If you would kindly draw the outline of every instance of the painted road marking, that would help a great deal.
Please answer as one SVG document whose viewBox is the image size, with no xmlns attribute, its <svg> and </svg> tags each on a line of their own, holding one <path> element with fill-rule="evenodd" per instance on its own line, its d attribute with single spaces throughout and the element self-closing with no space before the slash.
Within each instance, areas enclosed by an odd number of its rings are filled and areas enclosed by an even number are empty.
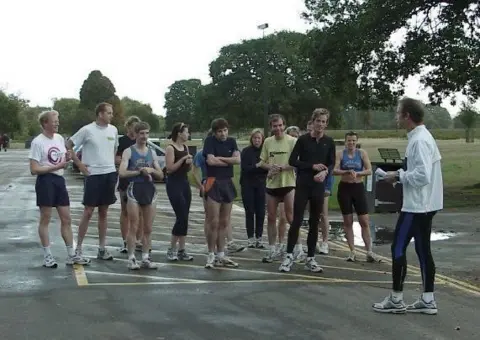
<svg viewBox="0 0 480 340">
<path fill-rule="evenodd" d="M 162 225 L 154 226 L 153 235 L 163 238 L 171 236 L 171 226 L 164 226 L 167 224 L 173 225 L 175 218 L 166 194 L 164 187 L 160 185 L 158 189 L 159 194 L 159 198 L 156 216 L 156 221 L 161 221 Z M 199 232 L 188 237 L 194 241 L 204 240 L 203 231 L 203 203 L 200 198 L 193 195 L 190 223 L 190 230 Z M 480 288 L 463 281 L 437 274 L 437 284 L 444 284 L 469 294 L 480 295 Z M 376 274 L 386 274 L 391 275 L 391 259 L 380 256 L 389 268 L 384 271 L 380 270 L 347 267 L 321 264 L 323 268 L 329 269 L 356 272 L 354 271 Z M 73 201 L 81 202 L 83 195 L 83 187 L 80 185 L 68 185 L 69 192 Z M 244 208 L 235 205 L 232 214 L 232 223 L 243 225 L 244 221 Z M 83 208 L 79 203 L 78 205 L 72 204 L 72 216 L 74 221 L 78 223 L 83 213 Z M 329 243 L 335 251 L 349 252 L 348 247 L 340 241 L 330 240 Z M 118 201 L 110 207 L 110 214 L 116 216 L 119 220 L 120 206 L 120 202 Z M 420 270 L 417 266 L 408 265 L 409 272 L 409 276 L 420 277 L 421 275 Z M 108 228 L 116 236 L 108 235 L 108 239 L 117 239 L 121 242 L 122 240 L 119 228 Z M 242 237 L 244 232 L 243 228 L 234 228 L 234 236 L 238 236 Z M 236 256 L 231 257 L 241 261 L 258 261 L 260 260 Z M 154 240 L 152 244 L 159 245 L 168 245 L 170 241 L 158 241 Z M 251 273 L 256 272 L 260 274 L 279 274 L 271 272 L 250 270 Z M 329 255 L 324 258 L 335 259 L 345 261 L 342 257 Z M 318 280 L 320 278 L 303 275 L 307 276 L 299 279 L 312 280 Z M 87 235 L 88 238 L 98 239 L 98 235 L 92 233 Z M 357 249 L 357 253 L 366 255 L 366 252 L 362 249 Z M 84 271 L 85 278 L 80 280 L 77 278 L 77 282 L 88 282 Z M 307 234 L 305 230 L 301 229 L 303 240 Z M 96 223 L 96 215 L 95 213 L 90 223 Z M 192 253 L 192 255 L 201 256 L 206 256 L 206 254 Z M 236 241 L 244 242 L 244 238 L 234 239 Z M 203 244 L 194 244 L 196 248 Z M 203 266 L 195 266 L 193 267 L 203 268 Z M 77 277 L 83 275 L 75 273 Z M 299 275 L 289 273 L 285 275 Z M 391 281 L 385 281 L 385 283 L 391 283 Z M 236 271 L 247 269 L 236 269 Z M 168 229 L 168 233 L 163 231 Z M 225 268 L 215 268 L 218 269 L 227 269 Z"/>
<path fill-rule="evenodd" d="M 391 273 L 387 271 L 383 270 L 367 269 L 350 267 L 346 267 L 326 265 L 320 262 L 320 266 L 323 268 L 328 268 L 333 269 L 350 271 L 359 272 L 373 273 L 384 274 L 390 275 Z M 261 264 L 261 260 L 258 258 L 250 258 L 238 256 L 241 252 L 235 253 L 230 256 L 233 259 L 241 261 L 247 261 Z M 320 258 L 326 258 L 339 259 L 344 261 L 344 258 L 328 255 L 319 255 Z M 207 254 L 203 253 L 193 252 L 189 252 L 190 255 L 198 256 L 207 257 Z M 153 254 L 165 254 L 164 251 L 151 250 Z M 84 244 L 84 246 L 89 247 L 93 247 L 94 249 L 97 245 L 88 244 Z M 420 277 L 421 275 L 419 272 L 414 274 L 408 274 L 411 276 L 415 276 Z M 118 247 L 108 246 L 104 248 L 111 249 L 118 249 Z M 275 264 L 279 264 L 281 262 L 276 261 Z"/>
<path fill-rule="evenodd" d="M 85 272 L 84 268 L 82 265 L 74 264 L 73 267 L 76 280 L 78 286 L 86 286 L 90 283 L 88 283 L 88 279 Z"/>
<path fill-rule="evenodd" d="M 360 280 L 350 279 L 328 278 L 319 276 L 290 273 L 275 272 L 237 268 L 216 267 L 209 270 L 222 270 L 236 272 L 246 272 L 252 274 L 258 274 L 280 276 L 285 278 L 273 279 L 263 279 L 207 280 L 188 279 L 175 277 L 166 277 L 153 275 L 133 274 L 128 273 L 108 272 L 84 269 L 85 274 L 122 277 L 126 277 L 143 278 L 151 280 L 158 280 L 151 282 L 110 282 L 88 283 L 85 285 L 92 286 L 123 286 L 146 285 L 161 285 L 190 284 L 203 284 L 228 283 L 232 284 L 241 283 L 298 283 L 304 283 L 308 282 L 313 283 L 347 283 L 356 284 L 360 283 L 369 284 L 391 284 L 391 281 L 381 280 Z M 180 267 L 200 269 L 206 270 L 203 265 L 194 265 L 174 263 L 157 263 L 160 267 Z M 419 281 L 406 281 L 405 284 L 419 285 L 423 284 Z M 129 261 L 125 259 L 114 259 L 118 261 L 127 263 Z M 144 271 L 153 273 L 157 271 L 145 269 Z M 94 256 L 87 256 L 93 259 Z M 290 277 L 289 279 L 284 277 Z"/>
<path fill-rule="evenodd" d="M 467 282 L 456 279 L 440 274 L 436 274 L 436 280 L 438 277 L 439 281 L 449 286 L 457 289 L 480 297 L 480 287 L 475 286 Z M 419 267 L 412 265 L 407 265 L 407 270 L 413 271 L 416 274 L 421 276 L 421 270 Z M 331 241 L 337 246 L 344 249 L 349 251 L 348 247 L 336 241 Z M 391 259 L 383 256 L 379 256 L 383 261 L 385 263 L 391 265 L 392 262 Z M 355 251 L 357 251 L 361 253 L 366 255 L 366 251 L 359 249 Z M 410 273 L 406 275 L 411 275 Z"/>
<path fill-rule="evenodd" d="M 214 281 L 198 281 L 190 282 L 168 281 L 137 282 L 124 282 L 102 283 L 91 283 L 87 286 L 129 286 L 152 285 L 176 285 L 197 284 L 195 285 L 204 284 L 242 284 L 249 283 L 247 284 L 256 283 L 308 283 L 323 284 L 336 283 L 340 281 L 327 280 L 321 281 L 316 280 L 296 279 L 270 280 L 250 280 L 236 280 Z M 379 284 L 388 284 L 392 282 L 388 281 L 369 281 L 352 280 L 348 281 L 344 281 L 340 282 L 341 283 L 356 283 Z M 421 282 L 405 282 L 405 284 L 421 284 Z"/>
</svg>

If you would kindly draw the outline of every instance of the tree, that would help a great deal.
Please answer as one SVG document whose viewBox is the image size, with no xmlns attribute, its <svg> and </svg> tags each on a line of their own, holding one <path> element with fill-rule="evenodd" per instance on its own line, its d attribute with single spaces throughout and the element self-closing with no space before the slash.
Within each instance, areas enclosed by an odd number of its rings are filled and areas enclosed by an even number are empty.
<svg viewBox="0 0 480 340">
<path fill-rule="evenodd" d="M 77 98 L 54 98 L 53 101 L 54 102 L 53 109 L 59 112 L 60 116 L 59 117 L 60 122 L 59 131 L 64 134 L 71 135 L 76 131 L 71 128 L 75 125 L 80 102 Z"/>
<path fill-rule="evenodd" d="M 102 102 L 106 102 L 112 104 L 114 113 L 112 124 L 119 126 L 123 125 L 124 119 L 124 114 L 122 105 L 120 100 L 116 94 L 116 90 L 109 78 L 105 76 L 98 70 L 93 70 L 88 76 L 84 82 L 80 90 L 80 101 L 78 114 L 82 116 L 77 117 L 79 122 L 82 121 L 85 123 L 89 122 L 95 119 L 94 108 L 95 110 L 96 105 Z"/>
<path fill-rule="evenodd" d="M 18 97 L 12 94 L 8 95 L 0 89 L 0 133 L 7 133 L 11 134 L 20 130 L 21 126 L 20 113 L 24 105 L 25 101 Z"/>
<path fill-rule="evenodd" d="M 474 129 L 476 125 L 480 115 L 472 106 L 467 104 L 463 103 L 462 108 L 458 116 L 460 121 L 465 126 L 466 143 L 473 143 L 474 141 L 475 132 Z"/>
<path fill-rule="evenodd" d="M 342 103 L 337 101 L 333 93 L 323 86 L 325 84 L 317 82 L 318 78 L 314 77 L 307 58 L 302 51 L 303 42 L 306 37 L 303 33 L 282 31 L 259 39 L 244 40 L 240 43 L 224 46 L 220 51 L 219 57 L 210 64 L 210 75 L 212 79 L 212 84 L 202 96 L 208 95 L 216 102 L 209 105 L 217 111 L 213 114 L 224 116 L 236 127 L 263 126 L 264 97 L 264 91 L 267 92 L 268 105 L 269 113 L 280 113 L 285 116 L 288 124 L 305 125 L 314 109 L 321 106 L 329 108 L 333 114 L 329 123 L 333 126 L 337 125 L 337 114 Z"/>
<path fill-rule="evenodd" d="M 403 1 L 391 0 L 305 0 L 307 10 L 304 14 L 304 18 L 319 24 L 319 28 L 312 30 L 309 34 L 309 43 L 306 47 L 316 74 L 332 74 L 341 84 L 345 80 L 356 79 L 359 83 L 355 96 L 360 106 L 367 106 L 367 101 L 376 106 L 384 106 L 403 94 L 402 85 L 409 76 L 422 73 L 421 82 L 429 92 L 429 99 L 432 104 L 439 104 L 446 98 L 460 91 L 472 101 L 480 96 L 480 70 L 478 66 L 480 57 L 480 8 L 478 1 L 470 0 L 441 1 L 433 0 L 407 0 Z M 398 36 L 405 32 L 405 38 L 402 42 L 394 44 L 391 39 L 394 34 Z M 371 89 L 374 95 L 367 100 L 367 96 L 361 95 Z M 455 104 L 455 97 L 450 100 Z"/>
<path fill-rule="evenodd" d="M 200 79 L 186 79 L 177 81 L 170 85 L 167 92 L 165 94 L 165 101 L 164 108 L 166 109 L 165 126 L 167 130 L 171 129 L 175 123 L 180 122 L 191 125 L 194 122 L 193 117 L 197 102 L 197 92 L 202 86 Z"/>
<path fill-rule="evenodd" d="M 148 104 L 144 104 L 136 100 L 131 99 L 128 97 L 122 97 L 121 101 L 124 108 L 126 117 L 133 116 L 137 116 L 143 121 L 147 122 L 150 126 L 152 132 L 160 132 L 160 121 L 158 116 L 154 114 L 150 105 Z"/>
<path fill-rule="evenodd" d="M 33 137 L 41 133 L 41 129 L 40 125 L 38 121 L 38 115 L 43 111 L 49 110 L 51 108 L 38 106 L 32 107 L 28 106 L 21 110 L 19 114 L 21 122 L 22 128 L 22 134 L 23 134 L 29 137 Z"/>
</svg>

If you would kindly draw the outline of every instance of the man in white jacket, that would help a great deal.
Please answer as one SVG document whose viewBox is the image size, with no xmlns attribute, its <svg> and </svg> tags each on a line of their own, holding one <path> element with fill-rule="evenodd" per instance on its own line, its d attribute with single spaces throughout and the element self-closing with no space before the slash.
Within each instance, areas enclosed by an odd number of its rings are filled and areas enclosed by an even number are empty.
<svg viewBox="0 0 480 340">
<path fill-rule="evenodd" d="M 424 115 L 423 105 L 419 101 L 409 98 L 403 98 L 399 103 L 397 110 L 397 123 L 407 130 L 408 142 L 405 154 L 404 168 L 397 171 L 386 172 L 385 180 L 391 183 L 400 182 L 403 186 L 403 204 L 396 226 L 394 239 L 392 245 L 392 266 L 393 292 L 381 302 L 373 304 L 373 309 L 378 312 L 391 313 L 402 313 L 409 312 L 429 314 L 437 314 L 437 306 L 434 297 L 435 264 L 431 253 L 430 238 L 432 226 L 432 220 L 437 211 L 443 209 L 443 185 L 441 165 L 441 156 L 435 140 L 423 123 Z M 415 248 L 420 264 L 423 286 L 423 293 L 416 302 L 407 306 L 403 300 L 403 286 L 407 269 L 406 250 L 412 238 L 415 238 Z"/>
</svg>

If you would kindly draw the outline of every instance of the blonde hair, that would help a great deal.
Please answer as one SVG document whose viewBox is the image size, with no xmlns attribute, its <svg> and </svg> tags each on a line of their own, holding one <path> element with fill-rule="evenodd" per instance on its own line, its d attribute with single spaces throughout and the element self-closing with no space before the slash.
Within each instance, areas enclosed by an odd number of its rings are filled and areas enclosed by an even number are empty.
<svg viewBox="0 0 480 340">
<path fill-rule="evenodd" d="M 260 133 L 262 137 L 262 144 L 265 138 L 265 136 L 262 129 L 258 128 L 254 128 L 256 129 L 253 129 L 250 135 L 249 142 L 250 140 L 250 145 L 253 146 L 253 136 L 258 133 Z"/>
<path fill-rule="evenodd" d="M 129 127 L 135 124 L 140 122 L 141 121 L 139 117 L 135 116 L 130 116 L 126 119 L 125 123 L 125 127 Z"/>
<path fill-rule="evenodd" d="M 290 126 L 284 131 L 288 134 L 290 134 L 290 132 L 295 131 L 299 136 L 300 134 L 300 128 L 296 126 Z"/>
<path fill-rule="evenodd" d="M 311 118 L 312 124 L 314 120 L 323 115 L 327 116 L 327 122 L 329 119 L 330 113 L 328 109 L 324 108 L 316 108 L 313 112 Z"/>
<path fill-rule="evenodd" d="M 45 110 L 47 111 L 42 111 L 38 116 L 38 121 L 41 127 L 43 128 L 44 124 L 46 124 L 49 120 L 51 116 L 59 116 L 59 112 L 55 110 Z"/>
</svg>

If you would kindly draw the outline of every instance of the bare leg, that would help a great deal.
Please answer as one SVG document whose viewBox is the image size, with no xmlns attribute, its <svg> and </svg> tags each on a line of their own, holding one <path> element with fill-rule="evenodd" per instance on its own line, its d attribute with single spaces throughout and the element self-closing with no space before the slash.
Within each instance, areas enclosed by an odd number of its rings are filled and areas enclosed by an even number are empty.
<svg viewBox="0 0 480 340">
<path fill-rule="evenodd" d="M 279 216 L 278 225 L 278 241 L 279 245 L 284 243 L 286 230 L 287 220 L 285 213 L 284 203 L 280 202 L 278 205 L 278 218 Z"/>
<path fill-rule="evenodd" d="M 207 203 L 208 219 L 208 249 L 209 253 L 214 253 L 216 249 L 218 236 L 219 223 L 220 203 L 218 203 L 209 198 L 208 199 Z"/>
<path fill-rule="evenodd" d="M 351 214 L 347 215 L 343 215 L 344 226 L 344 230 L 346 237 L 348 246 L 349 246 L 351 252 L 355 251 L 354 239 L 353 226 L 353 216 L 354 215 Z"/>
<path fill-rule="evenodd" d="M 107 214 L 109 206 L 105 205 L 106 206 L 99 206 L 98 209 L 98 224 L 99 242 L 99 246 L 100 250 L 104 250 L 105 248 L 106 243 L 107 225 Z"/>
<path fill-rule="evenodd" d="M 137 204 L 129 200 L 127 204 L 127 209 L 129 220 L 129 231 L 127 237 L 127 246 L 129 260 L 130 259 L 135 257 L 136 235 L 139 222 L 138 211 L 139 213 L 139 208 Z"/>
<path fill-rule="evenodd" d="M 209 219 L 208 215 L 207 202 L 204 198 L 203 200 L 204 210 L 205 211 L 204 226 L 204 233 L 207 246 L 208 249 L 208 219 Z"/>
<path fill-rule="evenodd" d="M 218 235 L 219 243 L 219 247 L 218 252 L 222 254 L 225 250 L 225 234 L 228 233 L 228 229 L 231 225 L 230 221 L 231 217 L 231 212 L 233 203 L 228 203 L 230 204 L 221 204 L 219 214 L 219 237 Z"/>
<path fill-rule="evenodd" d="M 68 255 L 74 256 L 73 255 L 73 234 L 71 224 L 70 206 L 61 206 L 61 207 L 57 207 L 57 211 L 61 222 L 61 234 L 65 244 L 67 247 Z"/>
<path fill-rule="evenodd" d="M 51 218 L 52 207 L 40 207 L 40 217 L 38 229 L 38 232 L 41 244 L 43 248 L 46 248 L 50 246 L 49 235 L 49 229 L 48 229 Z"/>
<path fill-rule="evenodd" d="M 277 235 L 277 214 L 278 200 L 273 196 L 266 194 L 267 200 L 267 212 L 268 218 L 267 216 L 268 223 L 267 228 L 269 245 L 272 250 L 275 246 Z"/>
<path fill-rule="evenodd" d="M 128 234 L 129 228 L 129 223 L 127 211 L 126 203 L 123 198 L 125 194 L 122 192 L 120 192 L 121 211 L 120 220 L 120 226 L 122 238 L 125 243 Z"/>
<path fill-rule="evenodd" d="M 358 216 L 358 219 L 361 226 L 362 238 L 364 242 L 367 252 L 373 251 L 372 250 L 372 243 L 370 231 L 369 215 L 365 213 L 365 215 Z"/>
<path fill-rule="evenodd" d="M 142 217 L 139 221 L 143 222 L 142 228 L 143 230 L 142 254 L 143 253 L 142 259 L 148 258 L 149 252 L 151 248 L 151 237 L 153 225 L 156 209 L 156 204 L 152 204 L 147 206 L 141 207 Z M 136 234 L 138 235 L 138 231 Z"/>
<path fill-rule="evenodd" d="M 136 237 L 136 242 L 141 243 L 143 243 L 143 239 L 144 229 L 142 228 L 137 228 Z M 143 210 L 141 209 L 139 209 L 139 225 L 142 226 L 144 225 L 143 216 Z"/>
<path fill-rule="evenodd" d="M 89 223 L 93 214 L 95 207 L 90 207 L 86 206 L 84 209 L 83 214 L 78 227 L 77 244 L 77 249 L 81 250 L 83 242 L 84 239 L 87 232 Z"/>
</svg>

